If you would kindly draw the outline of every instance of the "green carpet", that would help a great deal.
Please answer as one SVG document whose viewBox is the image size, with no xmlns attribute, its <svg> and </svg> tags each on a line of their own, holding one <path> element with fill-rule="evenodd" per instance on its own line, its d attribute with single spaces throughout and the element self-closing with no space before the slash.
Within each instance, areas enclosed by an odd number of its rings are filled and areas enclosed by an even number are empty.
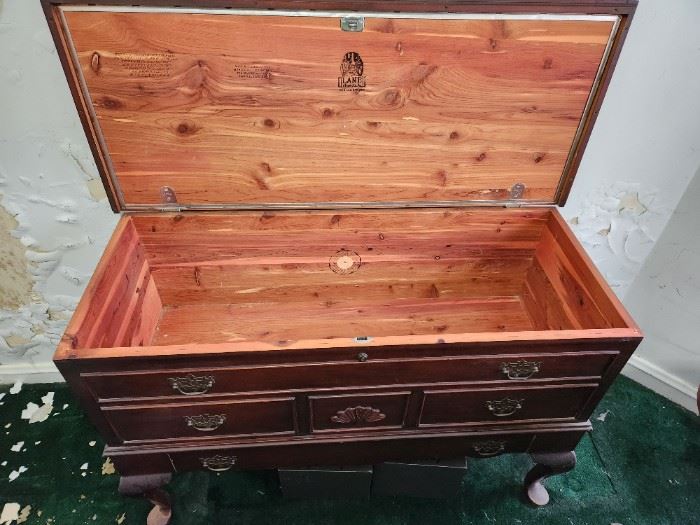
<svg viewBox="0 0 700 525">
<path fill-rule="evenodd" d="M 593 418 L 594 432 L 585 438 L 577 449 L 579 463 L 575 471 L 548 481 L 552 502 L 545 508 L 532 508 L 520 499 L 521 481 L 531 462 L 525 455 L 505 456 L 488 460 L 470 460 L 462 496 L 448 502 L 407 498 L 376 498 L 370 501 L 283 500 L 271 472 L 231 472 L 217 475 L 201 472 L 176 475 L 169 488 L 175 499 L 173 524 L 273 524 L 296 525 L 334 524 L 423 525 L 435 524 L 486 525 L 496 524 L 579 525 L 700 525 L 700 419 L 625 378 L 619 379 L 600 405 Z M 31 505 L 26 524 L 143 524 L 150 506 L 144 501 L 120 497 L 117 493 L 117 475 L 102 474 L 101 441 L 64 385 L 25 385 L 18 394 L 10 394 L 7 387 L 0 387 L 5 395 L 0 401 L 0 511 L 5 503 L 18 503 L 22 509 Z M 53 414 L 45 421 L 31 424 L 19 417 L 29 402 L 42 405 L 41 397 L 51 390 L 55 393 Z M 22 465 L 27 469 L 11 482 L 7 478 Z M 25 441 L 17 453 L 10 449 L 20 441 Z"/>
</svg>

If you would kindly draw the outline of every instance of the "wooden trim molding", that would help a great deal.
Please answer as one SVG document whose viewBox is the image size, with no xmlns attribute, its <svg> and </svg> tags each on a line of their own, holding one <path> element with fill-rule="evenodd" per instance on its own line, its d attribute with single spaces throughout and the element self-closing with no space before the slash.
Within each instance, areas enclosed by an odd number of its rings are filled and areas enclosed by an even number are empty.
<svg viewBox="0 0 700 525">
<path fill-rule="evenodd" d="M 590 14 L 631 14 L 636 8 L 638 0 L 493 0 L 487 2 L 483 0 L 314 0 L 314 9 L 329 9 L 355 11 L 365 10 L 455 12 L 494 12 L 498 11 L 515 12 L 539 12 L 545 10 L 556 12 L 582 12 Z M 186 0 L 176 3 L 171 0 L 149 0 L 146 4 L 159 7 L 180 6 L 184 7 L 215 8 L 280 9 L 309 9 L 309 0 Z M 90 5 L 130 6 L 135 4 L 130 0 L 91 0 Z M 87 3 L 80 0 L 41 0 L 43 5 L 78 5 Z"/>
<path fill-rule="evenodd" d="M 0 364 L 0 384 L 11 384 L 18 380 L 28 384 L 41 383 L 49 383 L 64 382 L 65 380 L 52 361 L 29 364 L 31 363 Z"/>
</svg>

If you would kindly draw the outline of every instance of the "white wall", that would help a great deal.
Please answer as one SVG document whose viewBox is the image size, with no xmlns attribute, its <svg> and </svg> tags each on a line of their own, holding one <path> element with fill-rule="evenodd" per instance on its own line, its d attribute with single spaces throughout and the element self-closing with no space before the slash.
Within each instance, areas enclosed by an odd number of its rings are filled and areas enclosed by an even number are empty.
<svg viewBox="0 0 700 525">
<path fill-rule="evenodd" d="M 34 379 L 52 378 L 50 360 L 55 344 L 100 255 L 116 221 L 107 205 L 39 4 L 39 0 L 0 0 L 0 204 L 17 222 L 0 219 L 0 229 L 7 224 L 19 245 L 8 249 L 16 260 L 17 249 L 26 250 L 26 260 L 21 260 L 33 289 L 20 306 L 0 303 L 0 381 L 35 372 Z M 620 296 L 629 303 L 625 296 L 700 163 L 700 30 L 700 3 L 695 0 L 642 0 L 567 206 L 563 210 L 582 242 Z M 22 280 L 22 275 L 16 271 L 4 279 Z"/>
<path fill-rule="evenodd" d="M 698 171 L 627 294 L 626 301 L 632 314 L 645 331 L 645 338 L 627 369 L 628 375 L 681 404 L 690 410 L 698 411 L 695 398 L 700 379 L 700 171 Z"/>
</svg>

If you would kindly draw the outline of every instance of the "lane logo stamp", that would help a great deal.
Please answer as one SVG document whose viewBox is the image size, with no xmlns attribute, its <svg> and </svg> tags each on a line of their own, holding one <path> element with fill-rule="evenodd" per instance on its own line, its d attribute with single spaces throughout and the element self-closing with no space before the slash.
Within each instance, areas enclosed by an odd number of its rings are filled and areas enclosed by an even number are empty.
<svg viewBox="0 0 700 525">
<path fill-rule="evenodd" d="M 341 75 L 338 79 L 338 86 L 341 91 L 346 91 L 357 92 L 364 91 L 366 87 L 366 78 L 364 75 L 364 65 L 361 56 L 356 52 L 347 52 L 344 56 L 340 66 Z"/>
</svg>

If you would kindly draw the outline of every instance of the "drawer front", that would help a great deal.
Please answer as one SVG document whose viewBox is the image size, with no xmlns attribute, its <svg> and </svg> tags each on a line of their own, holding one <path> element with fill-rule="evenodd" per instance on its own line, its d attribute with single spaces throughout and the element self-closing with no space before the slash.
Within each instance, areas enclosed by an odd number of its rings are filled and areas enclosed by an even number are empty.
<svg viewBox="0 0 700 525">
<path fill-rule="evenodd" d="M 356 429 L 380 428 L 381 429 L 402 427 L 405 420 L 410 392 L 392 392 L 393 393 L 345 395 L 315 396 L 309 396 L 310 415 L 312 431 L 344 431 Z"/>
<path fill-rule="evenodd" d="M 481 457 L 492 457 L 507 453 L 526 453 L 535 438 L 535 433 L 511 434 L 489 434 L 480 436 L 443 435 L 439 437 L 425 437 L 410 439 L 383 439 L 355 441 L 317 442 L 306 440 L 302 443 L 281 443 L 277 445 L 236 447 L 237 446 L 206 447 L 185 451 L 172 452 L 168 455 L 177 472 L 202 469 L 218 472 L 227 470 L 290 467 L 317 467 L 327 465 L 346 465 L 369 464 L 392 460 L 427 460 L 462 456 Z"/>
<path fill-rule="evenodd" d="M 483 457 L 497 456 L 504 453 L 545 452 L 556 452 L 573 450 L 586 432 L 590 430 L 590 425 L 575 423 L 556 430 L 539 428 L 535 425 L 523 431 L 493 432 L 482 431 L 431 433 L 420 436 L 405 436 L 374 434 L 372 439 L 330 439 L 326 434 L 320 439 L 306 437 L 283 439 L 276 442 L 249 442 L 245 444 L 219 443 L 208 441 L 194 441 L 186 447 L 170 448 L 166 446 L 148 453 L 142 451 L 130 452 L 126 446 L 117 451 L 108 446 L 104 453 L 112 458 L 120 473 L 145 474 L 169 471 L 171 467 L 178 471 L 199 470 L 223 471 L 233 469 L 264 469 L 290 467 L 309 467 L 370 464 L 394 460 L 433 460 L 460 456 Z"/>
<path fill-rule="evenodd" d="M 461 389 L 434 391 L 426 391 L 419 422 L 420 427 L 451 424 L 488 423 L 503 423 L 522 420 L 555 419 L 570 419 L 576 416 L 595 389 L 595 384 L 545 387 L 535 386 L 517 389 L 496 388 L 488 389 Z"/>
<path fill-rule="evenodd" d="M 618 353 L 614 351 L 598 352 L 573 352 L 554 354 L 506 354 L 499 356 L 477 356 L 374 360 L 371 348 L 366 348 L 366 362 L 354 361 L 226 368 L 104 373 L 83 373 L 82 378 L 98 400 L 143 397 L 197 396 L 211 394 L 242 392 L 294 390 L 401 384 L 444 383 L 478 381 L 508 381 L 521 382 L 530 379 L 553 379 L 569 377 L 600 377 Z"/>
<path fill-rule="evenodd" d="M 102 408 L 103 413 L 119 437 L 124 441 L 216 437 L 230 435 L 294 433 L 294 398 L 271 398 L 228 402 L 206 402 L 183 404 L 168 404 L 141 406 L 114 406 Z"/>
</svg>

